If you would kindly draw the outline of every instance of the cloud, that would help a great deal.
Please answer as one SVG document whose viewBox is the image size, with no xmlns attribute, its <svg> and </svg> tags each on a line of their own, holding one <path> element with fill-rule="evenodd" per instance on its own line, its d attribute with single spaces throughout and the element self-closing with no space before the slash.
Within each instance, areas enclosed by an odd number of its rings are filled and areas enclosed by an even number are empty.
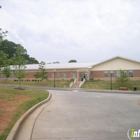
<svg viewBox="0 0 140 140">
<path fill-rule="evenodd" d="M 57 61 L 64 62 L 74 58 L 80 61 L 90 61 L 95 60 L 99 61 L 116 55 L 120 55 L 134 59 L 138 59 L 138 51 L 140 51 L 139 45 L 140 43 L 139 36 L 140 24 L 140 14 L 139 16 L 140 8 L 139 10 L 140 2 L 137 0 L 93 0 L 39 0 L 41 1 L 33 0 L 27 0 L 22 1 L 14 0 L 1 1 L 2 8 L 0 11 L 0 18 L 2 19 L 0 25 L 4 29 L 10 31 L 7 38 L 15 42 L 20 43 L 25 47 L 30 55 L 40 60 L 47 61 Z"/>
</svg>

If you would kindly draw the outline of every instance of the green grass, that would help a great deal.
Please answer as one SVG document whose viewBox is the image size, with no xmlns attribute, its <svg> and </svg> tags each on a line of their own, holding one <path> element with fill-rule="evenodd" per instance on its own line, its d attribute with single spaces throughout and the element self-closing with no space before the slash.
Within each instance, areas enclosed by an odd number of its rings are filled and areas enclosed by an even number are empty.
<svg viewBox="0 0 140 140">
<path fill-rule="evenodd" d="M 82 87 L 80 88 L 89 89 L 95 89 L 106 90 L 110 90 L 111 86 L 111 82 L 109 81 L 97 80 L 93 80 L 95 81 L 86 81 Z M 126 85 L 124 86 L 128 87 L 128 90 L 133 90 L 134 87 L 137 87 L 137 90 L 140 90 L 140 81 L 130 81 L 124 84 Z M 112 89 L 114 90 L 118 90 L 119 89 L 119 85 L 114 81 L 112 83 Z"/>
<path fill-rule="evenodd" d="M 20 117 L 20 116 L 30 108 L 39 102 L 47 98 L 48 97 L 48 93 L 47 91 L 39 90 L 25 89 L 27 90 L 17 90 L 12 88 L 4 87 L 0 87 L 0 99 L 4 99 L 4 102 L 5 100 L 7 104 L 6 107 L 8 106 L 8 108 L 13 107 L 15 107 L 15 109 L 12 113 L 11 115 L 11 119 L 8 122 L 6 127 L 0 135 L 0 140 L 5 140 L 11 129 L 15 123 Z M 19 95 L 25 98 L 25 100 L 18 103 L 18 101 L 17 94 L 19 97 Z M 3 113 L 7 114 L 9 113 L 7 110 L 7 112 L 1 108 L 0 109 L 0 115 L 4 115 Z M 12 105 L 8 105 L 12 100 L 13 102 L 13 104 Z M 2 104 L 2 103 L 0 104 L 1 106 Z"/>
<path fill-rule="evenodd" d="M 21 81 L 21 85 L 34 86 L 41 86 L 50 87 L 54 87 L 54 81 L 52 80 L 53 81 L 49 80 L 45 80 L 43 81 Z M 69 80 L 55 80 L 55 87 L 61 88 L 65 87 L 69 87 L 69 84 L 72 82 Z M 13 81 L 7 80 L 9 81 L 1 80 L 0 79 L 0 84 L 11 84 L 18 85 L 18 82 L 17 81 Z"/>
</svg>

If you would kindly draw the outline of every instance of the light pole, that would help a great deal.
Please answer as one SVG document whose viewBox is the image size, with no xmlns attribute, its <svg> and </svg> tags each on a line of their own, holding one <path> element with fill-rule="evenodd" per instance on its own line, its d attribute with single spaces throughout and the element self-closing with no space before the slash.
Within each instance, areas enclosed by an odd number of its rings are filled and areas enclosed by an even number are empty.
<svg viewBox="0 0 140 140">
<path fill-rule="evenodd" d="M 55 69 L 54 71 L 54 89 L 55 87 Z"/>
<path fill-rule="evenodd" d="M 112 89 L 112 73 L 110 73 L 111 81 L 111 91 Z"/>
</svg>

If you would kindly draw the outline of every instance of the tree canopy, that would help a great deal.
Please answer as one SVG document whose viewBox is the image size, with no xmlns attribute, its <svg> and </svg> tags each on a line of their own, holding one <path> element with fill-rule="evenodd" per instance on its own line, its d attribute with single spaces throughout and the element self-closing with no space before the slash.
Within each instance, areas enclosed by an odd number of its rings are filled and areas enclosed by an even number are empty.
<svg viewBox="0 0 140 140">
<path fill-rule="evenodd" d="M 8 54 L 8 59 L 12 59 L 16 54 L 16 52 L 20 45 L 20 47 L 21 47 L 23 51 L 21 55 L 24 57 L 24 62 L 25 60 L 26 64 L 38 64 L 39 63 L 35 58 L 31 57 L 27 54 L 27 51 L 22 45 L 14 43 L 14 42 L 6 40 L 3 40 L 0 44 L 0 50 L 4 52 L 6 54 Z M 12 61 L 11 64 L 13 64 Z"/>
<path fill-rule="evenodd" d="M 74 60 L 71 60 L 67 63 L 76 63 L 78 61 Z"/>
<path fill-rule="evenodd" d="M 0 51 L 0 71 L 2 66 L 3 68 L 5 66 L 7 61 L 7 56 L 9 56 L 2 51 Z"/>
</svg>

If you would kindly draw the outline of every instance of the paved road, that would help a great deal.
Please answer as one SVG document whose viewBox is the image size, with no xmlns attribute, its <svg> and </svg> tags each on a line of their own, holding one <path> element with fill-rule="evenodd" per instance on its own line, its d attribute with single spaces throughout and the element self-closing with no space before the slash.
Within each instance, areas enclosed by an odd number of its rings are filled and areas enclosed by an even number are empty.
<svg viewBox="0 0 140 140">
<path fill-rule="evenodd" d="M 34 125 L 33 126 L 31 138 L 33 140 L 128 140 L 127 133 L 128 129 L 133 128 L 131 127 L 140 129 L 140 106 L 138 102 L 140 99 L 140 95 L 126 94 L 121 94 L 88 92 L 80 92 L 76 90 L 72 91 L 51 91 L 53 94 L 51 101 L 42 107 L 42 111 L 38 116 L 35 123 L 33 121 L 36 116 L 32 115 L 24 125 L 23 123 L 23 128 L 21 128 L 20 135 L 16 138 L 19 140 L 23 140 L 23 134 L 25 138 L 27 140 L 29 139 L 26 136 L 27 132 L 30 133 L 30 126 Z"/>
</svg>

